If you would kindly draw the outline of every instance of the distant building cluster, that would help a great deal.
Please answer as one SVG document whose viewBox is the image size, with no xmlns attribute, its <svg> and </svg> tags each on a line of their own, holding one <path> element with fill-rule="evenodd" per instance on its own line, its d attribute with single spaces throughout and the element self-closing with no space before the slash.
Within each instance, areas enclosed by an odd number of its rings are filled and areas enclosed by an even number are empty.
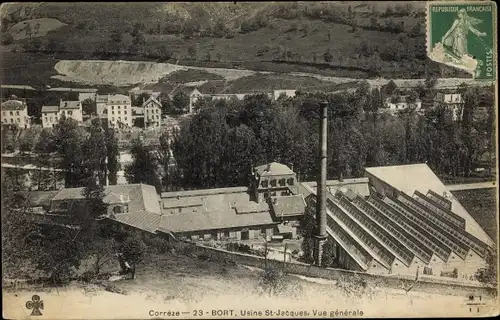
<svg viewBox="0 0 500 320">
<path fill-rule="evenodd" d="M 334 248 L 334 258 L 339 268 L 378 274 L 403 274 L 414 275 L 418 273 L 436 276 L 447 276 L 471 280 L 478 269 L 485 266 L 486 251 L 495 244 L 425 164 L 387 167 L 367 168 L 365 178 L 327 181 L 327 235 Z M 309 207 L 314 211 L 316 198 L 316 182 L 299 182 L 296 175 L 287 165 L 274 162 L 253 168 L 251 181 L 248 186 L 214 189 L 156 193 L 155 187 L 141 184 L 107 186 L 105 201 L 108 205 L 107 214 L 100 218 L 123 228 L 147 237 L 153 236 L 182 238 L 194 241 L 260 241 L 285 238 L 298 239 L 298 223 Z M 85 206 L 81 187 L 54 191 L 33 192 L 31 203 L 39 219 L 71 219 L 71 213 L 79 206 Z"/>
</svg>

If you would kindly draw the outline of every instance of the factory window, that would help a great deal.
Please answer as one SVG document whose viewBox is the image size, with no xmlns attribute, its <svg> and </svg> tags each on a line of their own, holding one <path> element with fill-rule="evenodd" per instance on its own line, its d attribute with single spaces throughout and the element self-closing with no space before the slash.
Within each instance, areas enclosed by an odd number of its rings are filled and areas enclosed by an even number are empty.
<svg viewBox="0 0 500 320">
<path fill-rule="evenodd" d="M 112 110 L 114 110 L 114 106 L 111 106 Z"/>
<path fill-rule="evenodd" d="M 14 121 L 14 119 L 13 118 L 10 119 L 11 121 L 12 124 Z"/>
<path fill-rule="evenodd" d="M 272 192 L 271 195 L 271 196 L 275 197 L 276 196 L 276 192 Z"/>
<path fill-rule="evenodd" d="M 119 109 L 122 107 L 118 106 L 116 107 Z"/>
<path fill-rule="evenodd" d="M 182 212 L 182 208 L 178 208 L 178 213 L 181 213 Z"/>
<path fill-rule="evenodd" d="M 279 180 L 279 184 L 280 186 L 284 186 L 286 182 L 284 178 L 280 179 Z"/>
<path fill-rule="evenodd" d="M 270 182 L 271 186 L 274 187 L 276 186 L 276 179 L 272 179 Z"/>
<path fill-rule="evenodd" d="M 126 120 L 124 121 L 127 121 L 127 117 L 123 118 Z"/>
<path fill-rule="evenodd" d="M 127 115 L 127 111 L 125 109 L 124 114 Z"/>
<path fill-rule="evenodd" d="M 268 181 L 266 180 L 262 180 L 261 182 L 261 186 L 265 188 L 268 187 Z"/>
<path fill-rule="evenodd" d="M 230 232 L 226 230 L 224 231 L 223 232 L 223 236 L 227 238 L 231 237 L 230 236 Z"/>
<path fill-rule="evenodd" d="M 265 199 L 269 198 L 269 193 L 267 192 L 264 193 L 264 197 Z"/>
<path fill-rule="evenodd" d="M 16 111 L 16 115 L 19 115 L 19 111 Z"/>
<path fill-rule="evenodd" d="M 294 185 L 294 178 L 289 178 L 288 181 L 289 186 L 290 185 Z"/>
<path fill-rule="evenodd" d="M 121 111 L 118 111 L 119 116 L 121 113 Z"/>
</svg>

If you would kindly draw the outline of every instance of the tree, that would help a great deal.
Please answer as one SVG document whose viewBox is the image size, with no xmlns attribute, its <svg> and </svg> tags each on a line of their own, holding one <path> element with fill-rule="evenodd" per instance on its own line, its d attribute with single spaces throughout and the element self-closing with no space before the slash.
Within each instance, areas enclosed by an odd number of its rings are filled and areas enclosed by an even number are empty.
<svg viewBox="0 0 500 320">
<path fill-rule="evenodd" d="M 398 87 L 397 86 L 393 80 L 390 80 L 387 84 L 382 86 L 381 90 L 385 95 L 389 96 L 393 95 L 396 91 Z"/>
<path fill-rule="evenodd" d="M 497 286 L 497 275 L 498 277 L 497 268 L 498 260 L 497 255 L 494 249 L 489 248 L 486 255 L 485 259 L 486 263 L 486 267 L 480 269 L 475 273 L 475 278 L 482 283 L 490 285 Z"/>
<path fill-rule="evenodd" d="M 123 38 L 122 33 L 117 29 L 116 29 L 112 32 L 111 36 L 111 40 L 115 42 L 116 43 L 121 43 Z"/>
<path fill-rule="evenodd" d="M 190 46 L 189 48 L 188 46 L 188 55 L 193 59 L 197 58 L 196 57 L 197 51 L 195 47 L 194 46 Z"/>
<path fill-rule="evenodd" d="M 29 198 L 29 194 L 21 191 L 21 186 L 7 174 L 3 167 L 1 170 L 1 184 L 2 204 L 1 225 L 2 247 L 2 258 L 3 276 L 15 278 L 26 274 L 32 267 L 33 262 L 32 260 L 33 254 L 36 254 L 37 247 L 30 245 L 29 240 L 33 238 L 37 233 L 37 226 L 29 209 L 30 203 Z"/>
<path fill-rule="evenodd" d="M 189 97 L 186 93 L 182 91 L 178 91 L 173 97 L 172 100 L 172 104 L 173 108 L 176 113 L 181 113 L 186 109 L 189 104 Z"/>
<path fill-rule="evenodd" d="M 324 53 L 323 58 L 324 56 L 324 60 L 327 64 L 328 63 L 332 62 L 333 58 L 333 56 L 330 50 L 331 49 L 326 49 L 328 50 Z"/>
<path fill-rule="evenodd" d="M 162 115 L 167 115 L 172 113 L 173 111 L 173 106 L 172 101 L 169 96 L 169 95 L 165 93 L 161 93 L 159 97 L 159 98 L 161 105 L 161 111 Z"/>
<path fill-rule="evenodd" d="M 132 279 L 135 279 L 136 265 L 143 260 L 146 248 L 143 242 L 137 239 L 129 239 L 121 246 L 121 252 L 126 262 L 132 264 L 131 271 Z"/>
<path fill-rule="evenodd" d="M 168 131 L 164 131 L 160 136 L 159 140 L 160 146 L 157 152 L 158 154 L 158 160 L 161 166 L 162 170 L 161 185 L 162 183 L 163 190 L 168 191 L 172 188 L 172 183 L 170 173 L 170 164 L 171 156 L 170 139 Z"/>
<path fill-rule="evenodd" d="M 107 168 L 106 164 L 107 152 L 107 143 L 106 130 L 103 128 L 99 119 L 95 118 L 92 119 L 90 127 L 88 128 L 89 132 L 86 139 L 82 145 L 83 158 L 82 171 L 84 175 L 83 179 L 89 179 L 100 184 L 106 185 L 107 175 Z M 90 184 L 86 180 L 81 183 L 84 185 Z"/>
<path fill-rule="evenodd" d="M 33 150 L 35 143 L 35 133 L 32 129 L 24 132 L 24 135 L 20 135 L 22 136 L 19 146 L 21 152 L 30 152 Z"/>
<path fill-rule="evenodd" d="M 108 180 L 110 185 L 117 185 L 117 173 L 120 167 L 120 164 L 118 160 L 119 157 L 118 140 L 115 134 L 115 130 L 112 128 L 108 128 L 106 131 L 106 142 L 107 162 Z"/>
<path fill-rule="evenodd" d="M 83 113 L 88 115 L 92 115 L 97 113 L 96 104 L 95 100 L 88 98 L 83 101 L 82 102 L 82 109 Z"/>
<path fill-rule="evenodd" d="M 59 165 L 57 166 L 65 172 L 65 187 L 79 187 L 84 185 L 87 178 L 85 175 L 84 156 L 82 149 L 83 141 L 84 141 L 81 133 L 78 129 L 78 123 L 71 118 L 66 118 L 62 116 L 54 128 L 53 132 L 54 138 L 54 145 L 56 146 L 56 150 L 60 157 Z"/>
<path fill-rule="evenodd" d="M 133 160 L 133 162 L 125 167 L 125 176 L 129 184 L 130 183 L 142 183 L 152 185 L 156 187 L 157 191 L 161 191 L 161 181 L 157 171 L 158 169 L 158 162 L 156 157 L 150 148 L 144 145 L 139 139 L 135 139 L 132 143 L 131 153 Z"/>
<path fill-rule="evenodd" d="M 6 32 L 2 32 L 2 33 L 0 37 L 0 43 L 3 45 L 8 45 L 12 43 L 14 39 L 13 38 L 13 37 L 10 33 Z M 3 24 L 2 25 L 3 27 Z"/>
<path fill-rule="evenodd" d="M 132 104 L 132 105 L 137 106 L 141 106 L 152 96 L 146 92 L 142 92 L 133 99 Z"/>
</svg>

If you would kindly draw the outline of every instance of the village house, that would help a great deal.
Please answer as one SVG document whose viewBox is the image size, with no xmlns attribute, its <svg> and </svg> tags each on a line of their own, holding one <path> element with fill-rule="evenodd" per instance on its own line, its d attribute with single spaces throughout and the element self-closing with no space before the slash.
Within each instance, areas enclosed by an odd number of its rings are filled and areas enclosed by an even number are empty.
<svg viewBox="0 0 500 320">
<path fill-rule="evenodd" d="M 287 98 L 291 98 L 295 97 L 296 93 L 297 90 L 293 89 L 284 89 L 282 90 L 274 90 L 273 92 L 273 96 L 274 100 L 278 100 L 281 97 Z"/>
<path fill-rule="evenodd" d="M 11 99 L 6 101 L 1 104 L 2 120 L 2 125 L 14 125 L 18 127 L 26 129 L 30 127 L 31 125 L 30 117 L 28 115 L 28 110 L 27 105 L 25 100 L 21 99 L 17 99 L 14 95 Z"/>
<path fill-rule="evenodd" d="M 143 102 L 142 107 L 142 113 L 144 117 L 144 124 L 145 128 L 154 127 L 160 127 L 162 119 L 162 106 L 160 102 L 152 96 Z"/>
<path fill-rule="evenodd" d="M 464 102 L 461 94 L 453 91 L 444 91 L 442 92 L 438 92 L 434 98 L 434 107 L 443 106 L 452 112 L 452 117 L 453 121 L 458 121 L 462 120 L 463 114 L 463 110 Z"/>
<path fill-rule="evenodd" d="M 132 109 L 131 100 L 128 96 L 121 94 L 109 94 L 105 95 L 97 95 L 96 100 L 96 108 L 98 116 L 101 118 L 107 119 L 109 126 L 116 127 L 132 127 Z"/>
<path fill-rule="evenodd" d="M 82 106 L 81 101 L 68 101 L 60 100 L 59 105 L 51 106 L 42 106 L 42 128 L 53 128 L 57 124 L 59 120 L 63 115 L 67 118 L 73 119 L 79 123 L 83 123 L 83 119 Z"/>
<path fill-rule="evenodd" d="M 387 111 L 394 113 L 395 112 L 409 109 L 410 107 L 414 108 L 414 110 L 418 112 L 421 111 L 422 106 L 422 102 L 418 97 L 415 101 L 411 102 L 407 101 L 409 100 L 407 95 L 395 95 L 397 96 L 392 96 L 385 99 L 385 101 L 384 105 Z"/>
</svg>

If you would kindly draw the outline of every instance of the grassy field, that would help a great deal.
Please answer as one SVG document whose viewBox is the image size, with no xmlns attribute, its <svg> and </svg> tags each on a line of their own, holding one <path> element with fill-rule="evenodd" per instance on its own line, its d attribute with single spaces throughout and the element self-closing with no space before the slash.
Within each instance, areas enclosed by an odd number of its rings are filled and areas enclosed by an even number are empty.
<svg viewBox="0 0 500 320">
<path fill-rule="evenodd" d="M 39 46 L 47 52 L 60 52 L 55 55 L 36 56 L 36 64 L 30 64 L 30 54 L 21 53 L 25 44 L 19 41 L 7 46 L 1 46 L 2 56 L 2 83 L 22 84 L 30 82 L 47 83 L 49 76 L 54 74 L 52 60 L 57 59 L 97 59 L 95 52 L 102 49 L 116 54 L 108 59 L 166 61 L 164 53 L 169 52 L 170 62 L 203 67 L 238 67 L 262 71 L 285 72 L 314 72 L 324 75 L 363 78 L 375 76 L 366 70 L 376 63 L 380 63 L 380 74 L 385 77 L 423 77 L 427 74 L 445 77 L 466 75 L 454 69 L 442 66 L 425 58 L 425 39 L 422 27 L 418 36 L 408 36 L 416 25 L 424 25 L 423 5 L 413 3 L 406 10 L 402 4 L 396 5 L 385 2 L 375 4 L 338 2 L 298 2 L 294 3 L 172 3 L 136 3 L 126 8 L 114 3 L 105 4 L 83 3 L 62 4 L 44 3 L 31 10 L 31 17 L 22 16 L 15 18 L 20 21 L 31 19 L 55 19 L 67 25 L 46 34 Z M 145 35 L 146 45 L 136 53 L 129 51 L 133 38 L 130 34 L 137 23 L 143 23 L 142 31 Z M 397 59 L 388 58 L 374 62 L 372 58 L 373 52 L 363 55 L 362 46 L 378 51 L 381 57 L 385 51 L 399 50 Z M 398 34 L 384 29 L 388 22 L 401 27 L 403 32 Z M 115 31 L 123 35 L 118 43 L 112 44 L 111 35 Z M 333 60 L 328 65 L 324 63 L 323 55 L 329 49 Z M 189 35 L 186 30 L 191 24 L 197 31 Z M 389 5 L 397 11 L 390 14 L 385 13 Z M 15 10 L 16 5 L 12 5 L 3 14 Z M 246 24 L 251 24 L 251 28 L 247 30 L 242 27 Z M 36 73 L 35 80 L 29 77 Z M 17 51 L 10 56 L 11 50 Z"/>
<path fill-rule="evenodd" d="M 4 306 L 15 306 L 30 299 L 34 289 L 42 296 L 45 303 L 44 316 L 55 319 L 57 314 L 71 314 L 76 318 L 84 313 L 87 318 L 109 317 L 120 318 L 146 318 L 150 310 L 189 312 L 181 318 L 191 318 L 196 316 L 193 311 L 203 312 L 202 318 L 210 317 L 213 309 L 232 309 L 239 313 L 232 316 L 242 317 L 240 310 L 250 309 L 263 311 L 267 309 L 275 311 L 280 310 L 306 311 L 313 317 L 313 310 L 327 310 L 327 317 L 334 317 L 335 311 L 354 310 L 362 311 L 365 316 L 406 316 L 443 314 L 442 305 L 454 306 L 454 315 L 468 311 L 459 307 L 464 303 L 462 297 L 427 294 L 412 291 L 407 293 L 402 290 L 394 290 L 369 286 L 352 291 L 348 289 L 355 281 L 347 283 L 290 275 L 284 276 L 282 286 L 272 294 L 261 285 L 262 270 L 243 266 L 204 260 L 199 257 L 172 253 L 148 256 L 137 268 L 136 279 L 113 282 L 114 287 L 119 289 L 126 294 L 119 294 L 106 291 L 101 287 L 74 283 L 62 288 L 42 288 L 8 291 L 4 288 Z M 10 308 L 3 313 L 8 318 L 20 318 L 23 308 Z M 381 305 L 392 306 L 387 308 L 380 308 Z M 58 304 L 58 308 L 47 307 Z"/>
<path fill-rule="evenodd" d="M 493 189 L 479 189 L 471 190 L 453 191 L 452 193 L 457 199 L 466 209 L 491 238 L 496 242 L 498 241 L 497 218 L 496 189 L 492 188 Z"/>
</svg>

